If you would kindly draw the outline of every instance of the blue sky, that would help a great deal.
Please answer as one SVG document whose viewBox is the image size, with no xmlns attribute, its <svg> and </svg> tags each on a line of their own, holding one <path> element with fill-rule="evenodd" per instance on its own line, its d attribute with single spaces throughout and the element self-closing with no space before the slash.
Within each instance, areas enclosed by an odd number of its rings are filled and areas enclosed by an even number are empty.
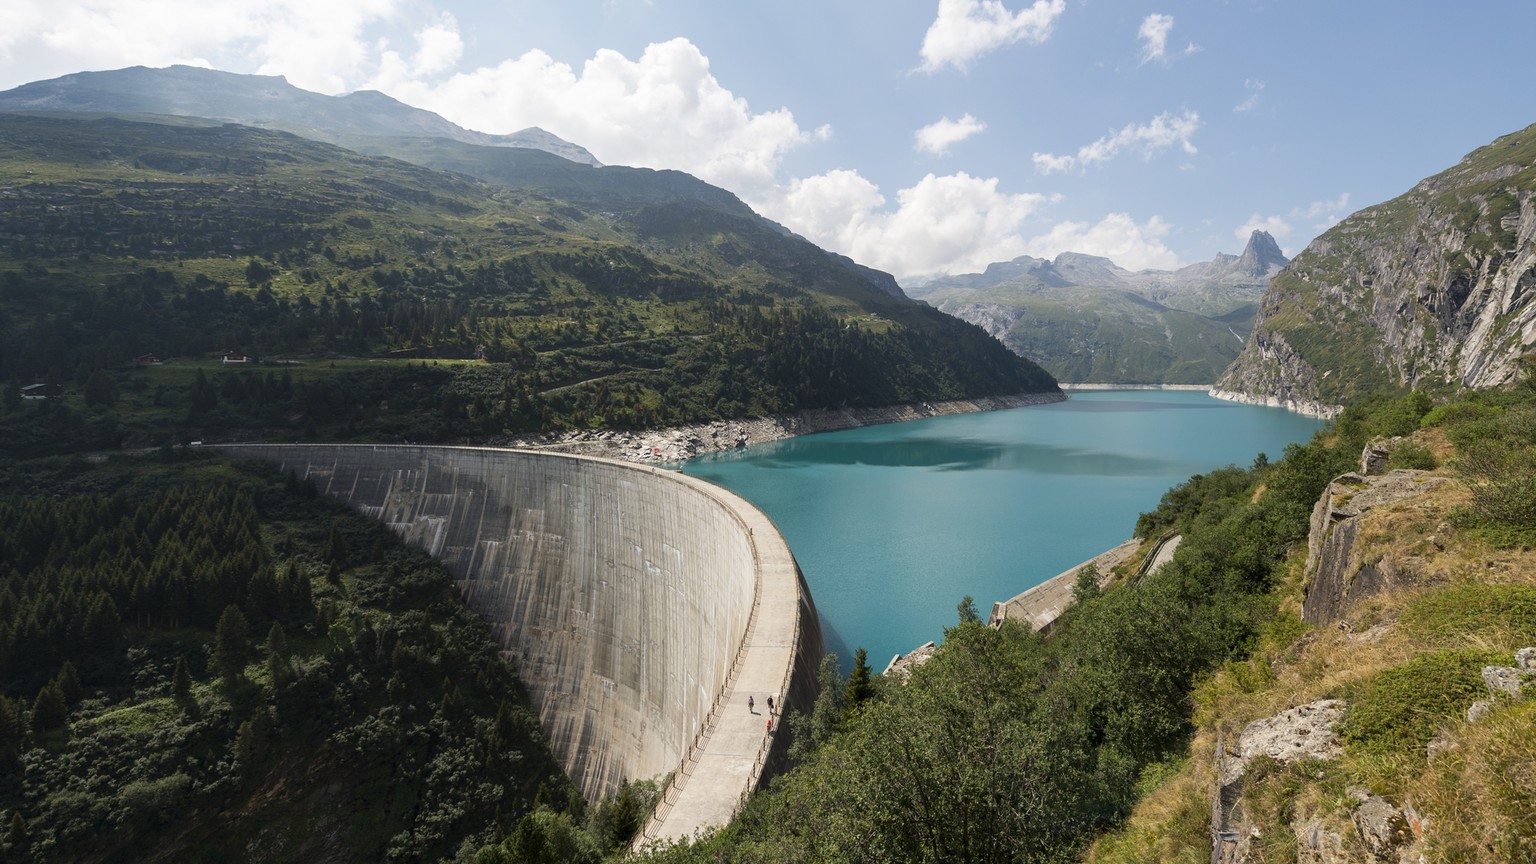
<svg viewBox="0 0 1536 864">
<path fill-rule="evenodd" d="M 509 132 L 535 124 L 587 147 L 606 163 L 682 169 L 732 190 L 754 207 L 824 246 L 912 282 L 932 275 L 979 270 L 991 261 L 1075 251 L 1107 255 L 1128 268 L 1173 267 L 1240 250 L 1248 229 L 1264 226 L 1292 253 L 1352 210 L 1393 197 L 1494 138 L 1536 122 L 1528 43 L 1536 28 L 1536 2 L 1505 0 L 1456 5 L 1421 2 L 1112 2 L 1096 0 L 845 0 L 709 3 L 692 0 L 595 0 L 468 2 L 441 0 L 8 0 L 0 35 L 0 88 L 75 71 L 185 62 L 233 71 L 284 75 L 295 85 L 331 94 L 372 87 L 485 132 Z"/>
</svg>

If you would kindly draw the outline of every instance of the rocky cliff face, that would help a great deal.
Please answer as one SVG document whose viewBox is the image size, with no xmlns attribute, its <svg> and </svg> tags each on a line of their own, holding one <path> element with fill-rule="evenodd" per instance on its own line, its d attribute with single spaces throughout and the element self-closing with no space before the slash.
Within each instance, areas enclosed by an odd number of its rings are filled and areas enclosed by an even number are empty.
<svg viewBox="0 0 1536 864">
<path fill-rule="evenodd" d="M 1383 591 L 1404 587 L 1420 580 L 1418 560 L 1376 552 L 1361 540 L 1371 523 L 1373 513 L 1415 498 L 1444 481 L 1423 471 L 1397 470 L 1376 477 L 1350 473 L 1335 479 L 1316 504 L 1312 515 L 1305 572 L 1307 581 L 1301 617 L 1310 624 L 1328 624 L 1340 619 L 1355 602 Z"/>
<path fill-rule="evenodd" d="M 1249 344 L 1216 384 L 1218 390 L 1253 400 L 1338 405 L 1368 394 L 1409 389 L 1493 388 L 1517 376 L 1520 358 L 1536 347 L 1536 151 L 1536 125 L 1467 155 L 1457 166 L 1424 181 L 1403 196 L 1356 213 L 1317 239 L 1273 279 L 1265 293 Z"/>
</svg>

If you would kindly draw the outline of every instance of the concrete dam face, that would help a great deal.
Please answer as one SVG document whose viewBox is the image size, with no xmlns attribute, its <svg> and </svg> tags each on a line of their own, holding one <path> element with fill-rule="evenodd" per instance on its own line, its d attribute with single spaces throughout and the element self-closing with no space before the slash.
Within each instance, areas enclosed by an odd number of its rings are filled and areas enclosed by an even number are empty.
<svg viewBox="0 0 1536 864">
<path fill-rule="evenodd" d="M 233 445 L 220 448 L 230 455 L 271 461 L 380 521 L 444 562 L 472 608 L 486 619 L 526 685 L 555 752 L 589 800 L 614 792 L 623 780 L 678 773 L 660 811 L 689 809 L 678 798 L 724 794 L 726 819 L 742 794 L 760 783 L 788 742 L 758 715 L 751 718 L 752 741 L 734 741 L 727 721 L 739 723 L 749 693 L 762 705 L 767 695 L 808 710 L 823 644 L 813 603 L 788 548 L 769 520 L 747 502 L 722 489 L 675 472 L 611 461 L 513 450 L 419 446 L 327 445 Z M 711 825 L 718 815 L 678 813 L 678 821 Z"/>
</svg>

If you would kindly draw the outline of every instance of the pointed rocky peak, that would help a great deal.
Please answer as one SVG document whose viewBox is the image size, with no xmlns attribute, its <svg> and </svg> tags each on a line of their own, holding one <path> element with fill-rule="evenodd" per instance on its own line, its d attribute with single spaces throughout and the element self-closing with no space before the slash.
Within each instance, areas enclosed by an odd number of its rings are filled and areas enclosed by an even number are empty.
<svg viewBox="0 0 1536 864">
<path fill-rule="evenodd" d="M 1262 230 L 1253 231 L 1243 252 L 1238 258 L 1235 266 L 1238 271 L 1258 277 L 1270 275 L 1284 267 L 1290 261 L 1283 253 L 1272 235 Z"/>
</svg>

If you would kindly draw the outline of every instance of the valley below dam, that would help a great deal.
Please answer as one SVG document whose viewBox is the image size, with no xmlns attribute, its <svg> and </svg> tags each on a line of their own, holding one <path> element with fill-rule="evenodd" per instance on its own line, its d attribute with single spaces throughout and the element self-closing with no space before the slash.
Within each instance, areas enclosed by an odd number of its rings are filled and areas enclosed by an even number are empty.
<svg viewBox="0 0 1536 864">
<path fill-rule="evenodd" d="M 722 485 L 751 501 L 773 519 L 789 544 L 814 595 L 827 648 L 849 668 L 854 649 L 864 647 L 876 672 L 893 656 L 935 639 L 957 621 L 956 606 L 968 594 L 984 618 L 992 603 L 1011 597 L 1130 538 L 1138 515 L 1155 507 L 1164 491 L 1194 475 L 1232 464 L 1248 466 L 1260 452 L 1278 460 L 1287 444 L 1307 441 L 1324 421 L 1276 408 L 1233 403 L 1186 390 L 1073 391 L 1069 401 L 990 412 L 954 415 L 812 435 L 701 457 L 682 464 L 681 471 Z"/>
</svg>

